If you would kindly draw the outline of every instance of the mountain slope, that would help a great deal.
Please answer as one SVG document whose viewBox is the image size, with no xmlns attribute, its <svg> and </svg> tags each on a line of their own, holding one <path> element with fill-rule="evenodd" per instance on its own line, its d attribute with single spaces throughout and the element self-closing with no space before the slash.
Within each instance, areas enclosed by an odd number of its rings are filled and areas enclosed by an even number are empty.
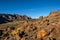
<svg viewBox="0 0 60 40">
<path fill-rule="evenodd" d="M 55 11 L 57 12 L 50 12 L 50 14 L 48 16 L 44 17 L 42 16 L 38 18 L 40 19 L 36 19 L 26 20 L 17 21 L 9 22 L 4 24 L 0 24 L 0 40 L 60 40 L 60 11 Z M 23 19 L 24 19 L 24 18 L 23 17 Z"/>
</svg>

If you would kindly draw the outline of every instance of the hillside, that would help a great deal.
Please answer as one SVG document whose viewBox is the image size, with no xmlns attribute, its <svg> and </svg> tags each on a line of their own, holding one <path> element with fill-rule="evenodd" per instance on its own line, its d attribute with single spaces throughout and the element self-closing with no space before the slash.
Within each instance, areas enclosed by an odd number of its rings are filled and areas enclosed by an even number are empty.
<svg viewBox="0 0 60 40">
<path fill-rule="evenodd" d="M 55 11 L 57 12 L 50 12 L 50 14 L 49 15 L 45 17 L 41 16 L 37 19 L 33 19 L 29 17 L 25 16 L 21 16 L 20 14 L 20 16 L 8 14 L 0 14 L 0 40 L 60 40 L 60 11 Z"/>
</svg>

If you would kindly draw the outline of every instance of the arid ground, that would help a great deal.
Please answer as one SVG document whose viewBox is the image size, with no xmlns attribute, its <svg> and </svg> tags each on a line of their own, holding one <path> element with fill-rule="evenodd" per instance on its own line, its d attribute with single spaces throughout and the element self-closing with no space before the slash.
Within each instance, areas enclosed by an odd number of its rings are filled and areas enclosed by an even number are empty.
<svg viewBox="0 0 60 40">
<path fill-rule="evenodd" d="M 46 17 L 40 16 L 40 17 L 36 19 L 32 19 L 32 18 L 25 15 L 22 16 L 17 14 L 11 15 L 13 14 L 0 14 L 0 40 L 60 40 L 60 11 L 55 11 L 57 12 L 50 12 L 48 16 L 44 16 Z"/>
</svg>

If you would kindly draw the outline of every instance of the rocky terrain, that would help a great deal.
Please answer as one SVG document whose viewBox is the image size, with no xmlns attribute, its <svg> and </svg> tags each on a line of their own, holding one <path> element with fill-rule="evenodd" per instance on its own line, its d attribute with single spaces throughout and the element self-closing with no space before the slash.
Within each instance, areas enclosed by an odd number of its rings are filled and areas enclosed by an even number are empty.
<svg viewBox="0 0 60 40">
<path fill-rule="evenodd" d="M 60 11 L 55 11 L 57 12 L 50 12 L 50 14 L 49 15 L 45 17 L 41 16 L 37 19 L 32 19 L 31 17 L 23 16 L 16 15 L 6 14 L 0 14 L 0 40 L 60 40 Z"/>
</svg>

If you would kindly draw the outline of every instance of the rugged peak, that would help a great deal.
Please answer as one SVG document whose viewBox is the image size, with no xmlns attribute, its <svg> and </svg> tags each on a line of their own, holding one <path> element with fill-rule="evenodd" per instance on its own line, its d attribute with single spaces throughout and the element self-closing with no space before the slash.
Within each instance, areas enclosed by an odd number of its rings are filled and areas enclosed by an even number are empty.
<svg viewBox="0 0 60 40">
<path fill-rule="evenodd" d="M 60 15 L 60 11 L 59 10 L 55 12 L 50 12 L 49 16 L 53 16 Z"/>
<path fill-rule="evenodd" d="M 54 12 L 50 12 L 49 16 L 55 16 L 57 14 Z"/>
<path fill-rule="evenodd" d="M 21 16 L 23 15 L 13 14 L 2 14 L 1 12 L 0 17 L 0 24 L 3 23 L 15 21 L 20 20 L 18 21 L 23 20 L 30 20 L 32 18 L 25 15 Z"/>
</svg>

